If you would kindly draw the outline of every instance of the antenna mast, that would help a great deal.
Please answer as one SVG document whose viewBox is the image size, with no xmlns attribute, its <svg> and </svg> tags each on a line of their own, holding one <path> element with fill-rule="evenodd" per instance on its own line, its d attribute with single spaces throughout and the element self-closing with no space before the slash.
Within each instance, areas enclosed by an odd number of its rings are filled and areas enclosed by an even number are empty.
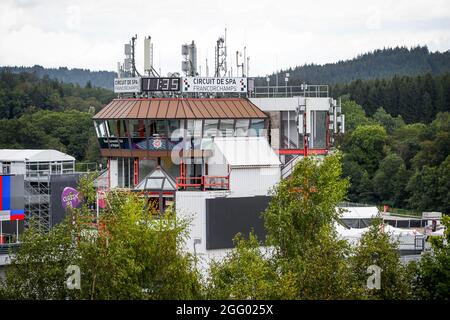
<svg viewBox="0 0 450 320">
<path fill-rule="evenodd" d="M 214 76 L 217 77 L 225 77 L 227 74 L 227 54 L 226 37 L 226 33 L 227 29 L 225 27 L 225 36 L 223 37 L 219 37 L 216 43 L 215 52 L 215 72 Z"/>
</svg>

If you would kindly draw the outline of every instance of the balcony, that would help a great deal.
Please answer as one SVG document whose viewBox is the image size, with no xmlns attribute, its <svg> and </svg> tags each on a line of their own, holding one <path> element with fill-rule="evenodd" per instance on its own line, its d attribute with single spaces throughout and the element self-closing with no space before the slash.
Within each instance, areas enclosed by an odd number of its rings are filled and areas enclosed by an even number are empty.
<svg viewBox="0 0 450 320">
<path fill-rule="evenodd" d="M 185 177 L 181 176 L 176 178 L 176 188 L 178 191 L 183 190 L 200 190 L 204 191 L 211 190 L 229 190 L 229 175 L 227 176 L 207 176 L 189 177 Z"/>
</svg>

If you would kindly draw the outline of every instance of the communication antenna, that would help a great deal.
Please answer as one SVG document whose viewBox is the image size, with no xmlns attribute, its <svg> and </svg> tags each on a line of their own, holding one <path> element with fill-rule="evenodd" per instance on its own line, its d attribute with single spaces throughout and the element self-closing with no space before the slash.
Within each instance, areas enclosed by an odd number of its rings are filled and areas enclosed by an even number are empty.
<svg viewBox="0 0 450 320">
<path fill-rule="evenodd" d="M 225 27 L 225 36 L 223 37 L 219 37 L 216 43 L 215 52 L 215 77 L 222 77 L 227 75 L 227 53 L 226 36 L 227 30 Z"/>
<path fill-rule="evenodd" d="M 194 76 L 198 75 L 197 70 L 197 49 L 195 44 L 193 40 L 191 44 L 183 44 L 181 48 L 183 58 L 184 58 L 182 62 L 182 71 L 184 72 L 186 76 Z"/>
<path fill-rule="evenodd" d="M 153 76 L 153 44 L 151 41 L 151 36 L 149 36 L 144 38 L 144 73 L 149 76 Z"/>
<path fill-rule="evenodd" d="M 136 73 L 139 76 L 141 76 L 137 70 L 136 68 L 135 61 L 135 42 L 137 39 L 137 35 L 135 35 L 131 40 L 131 69 L 132 77 L 136 77 Z"/>
<path fill-rule="evenodd" d="M 239 57 L 242 57 L 242 52 L 236 51 L 236 67 L 237 65 L 236 73 L 238 77 L 239 75 L 239 68 L 241 68 L 241 75 L 243 78 L 244 74 L 244 63 L 243 61 L 240 65 L 239 62 Z"/>
</svg>

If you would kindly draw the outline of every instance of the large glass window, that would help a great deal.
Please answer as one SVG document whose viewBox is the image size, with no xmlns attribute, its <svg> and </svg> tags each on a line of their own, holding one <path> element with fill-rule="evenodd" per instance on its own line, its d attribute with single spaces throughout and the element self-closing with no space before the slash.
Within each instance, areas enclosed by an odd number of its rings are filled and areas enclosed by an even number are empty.
<svg viewBox="0 0 450 320">
<path fill-rule="evenodd" d="M 160 137 L 166 137 L 167 135 L 167 121 L 165 120 L 149 120 L 148 124 L 149 132 L 149 137 L 159 136 Z"/>
<path fill-rule="evenodd" d="M 281 111 L 281 149 L 297 149 L 299 146 L 299 138 L 297 124 L 296 115 L 296 111 Z"/>
<path fill-rule="evenodd" d="M 180 121 L 178 120 L 168 120 L 168 128 L 169 138 L 178 139 L 180 136 Z"/>
<path fill-rule="evenodd" d="M 169 120 L 169 132 L 170 138 L 174 141 L 176 141 L 183 137 L 185 132 L 185 120 Z"/>
<path fill-rule="evenodd" d="M 201 137 L 202 135 L 202 120 L 187 120 L 187 133 L 188 137 Z"/>
<path fill-rule="evenodd" d="M 248 132 L 250 121 L 249 119 L 237 119 L 236 122 L 235 127 L 235 131 L 234 135 L 237 136 L 247 136 L 248 134 Z"/>
<path fill-rule="evenodd" d="M 103 138 L 107 137 L 106 125 L 104 121 L 96 121 L 95 124 L 96 122 L 97 135 L 99 138 Z"/>
<path fill-rule="evenodd" d="M 116 120 L 107 120 L 106 123 L 108 126 L 108 130 L 110 138 L 111 137 L 117 137 L 117 127 Z"/>
<path fill-rule="evenodd" d="M 220 120 L 219 129 L 220 131 L 222 136 L 233 136 L 234 132 L 234 119 L 222 119 Z"/>
<path fill-rule="evenodd" d="M 216 119 L 206 119 L 208 120 L 204 120 L 204 137 L 208 137 L 217 136 L 218 126 L 218 120 Z"/>
<path fill-rule="evenodd" d="M 312 137 L 310 145 L 311 148 L 317 148 L 322 149 L 326 147 L 326 133 L 328 129 L 326 124 L 327 112 L 325 111 L 312 111 L 311 114 L 311 123 Z"/>
<path fill-rule="evenodd" d="M 144 120 L 130 120 L 128 121 L 131 137 L 145 137 L 145 131 Z"/>
<path fill-rule="evenodd" d="M 251 122 L 250 127 L 249 136 L 263 136 L 264 123 L 264 119 L 252 119 Z"/>
<path fill-rule="evenodd" d="M 118 158 L 118 186 L 121 187 L 132 187 L 134 184 L 134 159 L 130 158 Z"/>
</svg>

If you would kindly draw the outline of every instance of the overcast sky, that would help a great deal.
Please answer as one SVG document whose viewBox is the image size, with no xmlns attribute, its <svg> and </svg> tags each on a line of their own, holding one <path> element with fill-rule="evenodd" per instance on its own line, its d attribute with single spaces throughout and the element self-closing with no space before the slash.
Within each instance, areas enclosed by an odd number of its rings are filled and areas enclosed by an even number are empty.
<svg viewBox="0 0 450 320">
<path fill-rule="evenodd" d="M 450 0 L 421 0 L 370 1 L 354 0 L 326 1 L 320 0 L 308 1 L 260 0 L 256 1 L 234 0 L 124 0 L 120 1 L 104 0 L 0 0 L 0 65 L 18 65 L 31 66 L 37 64 L 50 67 L 88 68 L 92 70 L 116 70 L 117 62 L 123 59 L 123 43 L 128 42 L 132 35 L 138 34 L 137 57 L 138 68 L 142 70 L 144 36 L 151 35 L 154 43 L 154 59 L 156 70 L 160 68 L 163 74 L 181 70 L 181 44 L 195 40 L 198 49 L 199 63 L 204 75 L 206 57 L 208 58 L 210 73 L 213 68 L 215 42 L 227 27 L 229 63 L 235 64 L 235 53 L 246 45 L 250 61 L 250 75 L 264 75 L 278 69 L 309 63 L 324 63 L 353 58 L 359 54 L 379 48 L 401 45 L 409 46 L 426 45 L 433 51 L 446 51 L 450 49 Z"/>
</svg>

